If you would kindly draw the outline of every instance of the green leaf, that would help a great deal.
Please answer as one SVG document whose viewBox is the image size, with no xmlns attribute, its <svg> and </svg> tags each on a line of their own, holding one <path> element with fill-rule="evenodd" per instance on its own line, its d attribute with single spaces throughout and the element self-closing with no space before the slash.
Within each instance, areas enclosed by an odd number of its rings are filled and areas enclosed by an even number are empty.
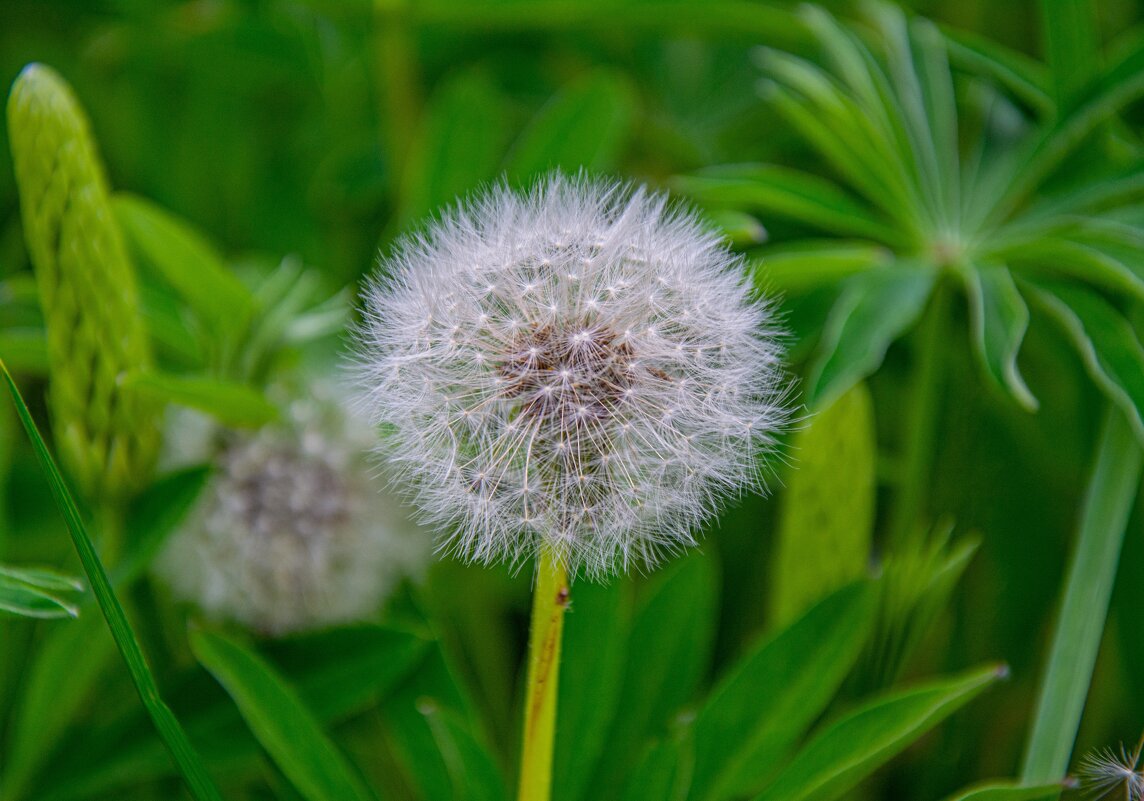
<svg viewBox="0 0 1144 801">
<path fill-rule="evenodd" d="M 758 790 L 777 767 L 780 759 L 822 712 L 859 656 L 874 618 L 876 594 L 868 583 L 854 583 L 832 594 L 793 623 L 761 641 L 742 657 L 715 686 L 694 720 L 695 763 L 689 798 L 698 801 L 739 797 Z"/>
<path fill-rule="evenodd" d="M 721 231 L 728 242 L 733 248 L 745 248 L 762 243 L 766 240 L 767 234 L 766 230 L 756 217 L 748 213 L 731 209 L 712 209 L 705 212 L 704 216 L 710 221 L 713 226 Z"/>
<path fill-rule="evenodd" d="M 1129 321 L 1100 296 L 1087 289 L 1073 285 L 1052 284 L 1036 292 L 1036 296 L 1074 342 L 1091 376 L 1097 385 L 1126 416 L 1139 439 L 1144 443 L 1144 349 Z"/>
<path fill-rule="evenodd" d="M 932 270 L 921 265 L 867 271 L 852 277 L 832 309 L 825 326 L 819 352 L 810 370 L 806 392 L 808 402 L 816 407 L 823 407 L 879 368 L 890 344 L 908 330 L 918 319 L 934 286 L 935 276 Z"/>
<path fill-rule="evenodd" d="M 426 699 L 418 709 L 425 718 L 440 753 L 454 779 L 455 786 L 465 785 L 464 801 L 507 801 L 508 797 L 503 776 L 489 752 L 472 734 L 467 725 L 455 711 L 443 708 Z"/>
<path fill-rule="evenodd" d="M 18 567 L 10 565 L 0 564 L 0 577 L 16 581 L 39 589 L 68 592 L 80 592 L 84 590 L 84 584 L 79 578 L 50 568 L 40 567 Z"/>
<path fill-rule="evenodd" d="M 150 372 L 128 374 L 121 379 L 123 388 L 155 401 L 176 404 L 203 411 L 227 425 L 256 427 L 275 420 L 278 416 L 277 408 L 261 393 L 246 385 L 214 379 L 178 376 Z"/>
<path fill-rule="evenodd" d="M 494 177 L 507 133 L 502 95 L 496 85 L 480 73 L 471 72 L 449 80 L 430 99 L 423 128 L 415 140 L 402 181 L 402 199 L 396 221 L 401 226 L 449 203 Z"/>
<path fill-rule="evenodd" d="M 216 632 L 196 630 L 190 633 L 190 644 L 198 660 L 209 670 L 232 697 L 255 737 L 302 796 L 310 801 L 368 801 L 371 795 L 346 759 L 323 732 L 320 724 L 292 687 L 257 653 L 235 640 Z"/>
<path fill-rule="evenodd" d="M 666 731 L 671 716 L 690 699 L 707 665 L 712 646 L 717 588 L 714 560 L 702 553 L 680 560 L 637 608 L 627 640 L 628 654 L 641 654 L 638 660 L 628 659 L 621 688 L 622 710 L 613 720 L 592 786 L 596 792 L 621 786 L 632 762 L 640 757 L 640 746 L 648 739 Z"/>
<path fill-rule="evenodd" d="M 1004 667 L 991 666 L 880 697 L 823 728 L 794 758 L 777 778 L 755 801 L 831 801 L 852 788 L 876 769 L 1007 673 Z"/>
<path fill-rule="evenodd" d="M 113 574 L 116 584 L 128 584 L 146 570 L 198 498 L 211 474 L 211 468 L 204 466 L 197 466 L 175 471 L 161 477 L 134 500 L 128 513 L 125 529 L 129 535 L 125 554 Z"/>
<path fill-rule="evenodd" d="M 591 171 L 608 171 L 614 168 L 616 158 L 627 137 L 632 117 L 632 100 L 630 90 L 618 76 L 607 72 L 598 72 L 579 79 L 556 94 L 535 116 L 518 138 L 507 158 L 506 171 L 511 178 L 523 180 L 555 168 L 574 173 L 582 168 Z"/>
<path fill-rule="evenodd" d="M 21 617 L 46 619 L 73 618 L 78 616 L 79 610 L 75 605 L 52 593 L 38 588 L 4 575 L 0 573 L 0 613 Z"/>
<path fill-rule="evenodd" d="M 1058 615 L 1021 770 L 1021 779 L 1027 783 L 1041 783 L 1061 780 L 1067 770 L 1095 666 L 1129 517 L 1139 491 L 1144 455 L 1139 441 L 1133 437 L 1126 417 L 1113 406 L 1106 413 L 1065 582 L 1061 608 Z M 1144 370 L 1137 373 L 1144 382 Z"/>
<path fill-rule="evenodd" d="M 0 329 L 0 353 L 13 371 L 20 373 L 46 374 L 48 370 L 48 345 L 45 330 L 25 327 L 24 329 Z"/>
<path fill-rule="evenodd" d="M 902 238 L 895 229 L 871 213 L 867 207 L 830 181 L 808 173 L 774 165 L 733 165 L 707 169 L 692 175 L 675 177 L 672 184 L 676 190 L 707 206 L 743 208 L 786 216 L 843 236 L 859 236 L 890 244 L 898 244 Z"/>
<path fill-rule="evenodd" d="M 229 332 L 241 330 L 249 320 L 254 308 L 252 295 L 237 277 L 232 273 L 207 239 L 182 220 L 146 199 L 125 193 L 117 193 L 112 198 L 112 209 L 132 248 L 140 259 L 148 263 L 176 290 L 207 325 Z"/>
<path fill-rule="evenodd" d="M 591 770 L 608 744 L 605 738 L 619 708 L 631 612 L 630 597 L 624 582 L 614 581 L 605 586 L 582 582 L 573 586 L 570 605 L 565 618 L 557 707 L 558 711 L 553 770 L 553 798 L 557 801 L 579 801 L 591 787 Z"/>
<path fill-rule="evenodd" d="M 42 770 L 69 723 L 89 698 L 97 682 L 109 666 L 114 652 L 114 643 L 102 621 L 94 615 L 86 615 L 74 624 L 52 629 L 33 654 L 25 670 L 24 688 L 13 721 L 11 751 L 6 755 L 3 779 L 3 797 L 18 798 L 31 786 L 29 782 Z"/>
<path fill-rule="evenodd" d="M 991 77 L 1042 115 L 1047 115 L 1054 110 L 1054 104 L 1048 90 L 1049 76 L 1043 64 L 1018 51 L 1010 49 L 989 38 L 969 32 L 943 27 L 941 32 L 945 35 L 951 57 L 955 62 Z"/>
<path fill-rule="evenodd" d="M 859 241 L 819 240 L 806 240 L 767 249 L 762 257 L 753 262 L 756 285 L 768 289 L 773 288 L 780 292 L 799 292 L 835 284 L 856 273 L 887 265 L 893 256 L 884 245 Z"/>
<path fill-rule="evenodd" d="M 1099 37 L 1097 26 L 1095 2 L 1091 0 L 1040 0 L 1040 15 L 1044 48 L 1050 70 L 1055 98 L 1059 107 L 1067 108 L 1076 92 L 1095 72 L 1099 62 Z"/>
<path fill-rule="evenodd" d="M 1000 782 L 983 784 L 964 790 L 949 797 L 946 801 L 1051 801 L 1058 798 L 1063 788 L 1060 783 L 1035 786 L 1024 786 L 1011 782 Z"/>
<path fill-rule="evenodd" d="M 139 643 L 113 590 L 105 569 L 98 556 L 74 501 L 5 364 L 0 359 L 0 368 L 15 403 L 18 416 L 30 439 L 39 461 L 47 477 L 52 494 L 64 517 L 76 551 L 97 601 L 138 692 L 159 734 L 181 772 L 192 795 L 199 801 L 221 801 L 221 797 L 177 720 L 163 701 Z"/>
<path fill-rule="evenodd" d="M 876 452 L 872 401 L 865 385 L 860 382 L 812 417 L 808 425 L 796 432 L 791 442 L 792 452 L 798 454 L 798 466 L 787 477 L 776 537 L 770 597 L 772 617 L 776 624 L 785 624 L 827 594 L 865 574 L 869 560 L 874 518 Z"/>
<path fill-rule="evenodd" d="M 970 306 L 975 351 L 987 374 L 1001 390 L 1006 392 L 1027 410 L 1034 411 L 1039 405 L 1019 373 L 1017 358 L 1029 321 L 1029 312 L 1007 268 L 1001 265 L 981 265 L 969 269 L 965 274 Z"/>
</svg>

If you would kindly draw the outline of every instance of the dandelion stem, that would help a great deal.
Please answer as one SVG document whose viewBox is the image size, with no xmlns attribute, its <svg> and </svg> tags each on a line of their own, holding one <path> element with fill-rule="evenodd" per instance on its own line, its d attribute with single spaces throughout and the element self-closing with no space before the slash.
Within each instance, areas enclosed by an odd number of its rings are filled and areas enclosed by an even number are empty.
<svg viewBox="0 0 1144 801">
<path fill-rule="evenodd" d="M 559 555 L 546 548 L 539 556 L 536 587 L 534 593 L 529 646 L 525 719 L 522 740 L 522 757 L 518 801 L 549 801 L 551 790 L 551 778 L 561 644 L 564 613 L 569 601 L 569 591 L 565 566 Z"/>
<path fill-rule="evenodd" d="M 1058 617 L 1023 764 L 1022 777 L 1027 783 L 1059 780 L 1067 770 L 1101 639 L 1126 526 L 1140 484 L 1142 451 L 1124 414 L 1114 407 L 1108 411 L 1101 434 L 1094 467 L 1087 492 Z"/>
</svg>

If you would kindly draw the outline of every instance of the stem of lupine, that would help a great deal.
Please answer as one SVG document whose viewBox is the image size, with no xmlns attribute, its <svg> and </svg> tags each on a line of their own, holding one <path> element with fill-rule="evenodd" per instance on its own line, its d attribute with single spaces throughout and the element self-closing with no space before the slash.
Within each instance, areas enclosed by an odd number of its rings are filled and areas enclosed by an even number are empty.
<svg viewBox="0 0 1144 801">
<path fill-rule="evenodd" d="M 569 603 L 569 590 L 566 571 L 561 558 L 550 549 L 545 549 L 538 558 L 536 586 L 534 592 L 529 644 L 525 717 L 522 741 L 522 756 L 518 801 L 548 801 L 551 793 L 551 777 L 557 701 L 560 655 L 564 613 Z"/>
</svg>

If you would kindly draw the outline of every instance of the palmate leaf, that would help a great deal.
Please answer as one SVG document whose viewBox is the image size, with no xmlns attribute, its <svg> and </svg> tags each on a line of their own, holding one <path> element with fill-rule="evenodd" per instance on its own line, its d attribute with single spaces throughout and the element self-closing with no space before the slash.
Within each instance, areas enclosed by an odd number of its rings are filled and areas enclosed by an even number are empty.
<svg viewBox="0 0 1144 801">
<path fill-rule="evenodd" d="M 1032 290 L 1034 295 L 1061 326 L 1077 348 L 1094 382 L 1125 415 L 1137 437 L 1144 443 L 1144 348 L 1130 323 L 1122 314 L 1099 295 L 1080 286 L 1060 284 L 1043 284 Z"/>
<path fill-rule="evenodd" d="M 820 350 L 811 367 L 805 392 L 809 403 L 815 406 L 824 406 L 879 368 L 890 344 L 913 326 L 921 314 L 934 286 L 936 272 L 921 265 L 872 270 L 852 277 L 832 310 L 824 331 Z"/>
<path fill-rule="evenodd" d="M 831 240 L 806 240 L 765 249 L 761 257 L 753 261 L 756 285 L 766 290 L 789 292 L 803 291 L 835 284 L 857 273 L 889 265 L 892 260 L 892 253 L 884 245 L 859 241 Z"/>
<path fill-rule="evenodd" d="M 1007 393 L 1028 410 L 1033 411 L 1039 406 L 1018 371 L 1017 356 L 1029 323 L 1028 309 L 1007 268 L 1000 265 L 983 265 L 970 268 L 965 273 L 966 290 L 969 298 L 974 349 L 987 374 L 1002 391 Z"/>
<path fill-rule="evenodd" d="M 791 761 L 782 772 L 754 801 L 831 801 L 840 796 L 943 719 L 961 707 L 1008 673 L 1004 667 L 988 666 L 962 675 L 891 693 L 874 700 L 834 722 L 826 724 Z"/>
<path fill-rule="evenodd" d="M 44 588 L 20 579 L 7 573 L 5 566 L 0 565 L 0 613 L 20 617 L 49 619 L 64 618 L 73 618 L 79 615 L 79 609 L 71 602 L 62 597 L 58 590 Z"/>
<path fill-rule="evenodd" d="M 946 801 L 1053 801 L 1058 798 L 1063 788 L 1062 784 L 1047 784 L 1035 786 L 1026 786 L 1012 782 L 1000 782 L 984 784 L 951 795 Z"/>
<path fill-rule="evenodd" d="M 942 29 L 951 57 L 956 63 L 992 78 L 1022 101 L 1043 115 L 1047 115 L 1054 110 L 1054 103 L 1048 89 L 1049 81 L 1048 72 L 1044 65 L 1022 53 L 1008 48 L 987 38 L 965 31 L 946 27 Z"/>
</svg>

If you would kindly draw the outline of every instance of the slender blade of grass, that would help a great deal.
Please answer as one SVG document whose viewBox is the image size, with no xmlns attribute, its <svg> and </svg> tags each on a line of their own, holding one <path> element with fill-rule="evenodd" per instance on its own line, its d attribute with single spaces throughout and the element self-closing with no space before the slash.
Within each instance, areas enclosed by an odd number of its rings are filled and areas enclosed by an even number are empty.
<svg viewBox="0 0 1144 801">
<path fill-rule="evenodd" d="M 1032 731 L 1026 748 L 1021 775 L 1026 784 L 1058 781 L 1066 772 L 1080 721 L 1103 631 L 1127 521 L 1140 484 L 1142 451 L 1125 415 L 1114 406 L 1107 413 L 1079 525 L 1076 544 L 1066 580 L 1063 603 L 1057 622 L 1036 708 Z"/>
<path fill-rule="evenodd" d="M 91 588 L 141 698 L 150 715 L 159 734 L 181 772 L 191 794 L 199 801 L 223 801 L 221 796 L 179 723 L 162 699 L 153 676 L 148 667 L 141 647 L 132 630 L 121 605 L 113 590 L 106 571 L 96 551 L 75 503 L 6 365 L 0 359 L 0 369 L 15 403 L 18 416 L 30 439 L 37 457 L 48 479 L 50 490 L 60 509 Z"/>
</svg>

